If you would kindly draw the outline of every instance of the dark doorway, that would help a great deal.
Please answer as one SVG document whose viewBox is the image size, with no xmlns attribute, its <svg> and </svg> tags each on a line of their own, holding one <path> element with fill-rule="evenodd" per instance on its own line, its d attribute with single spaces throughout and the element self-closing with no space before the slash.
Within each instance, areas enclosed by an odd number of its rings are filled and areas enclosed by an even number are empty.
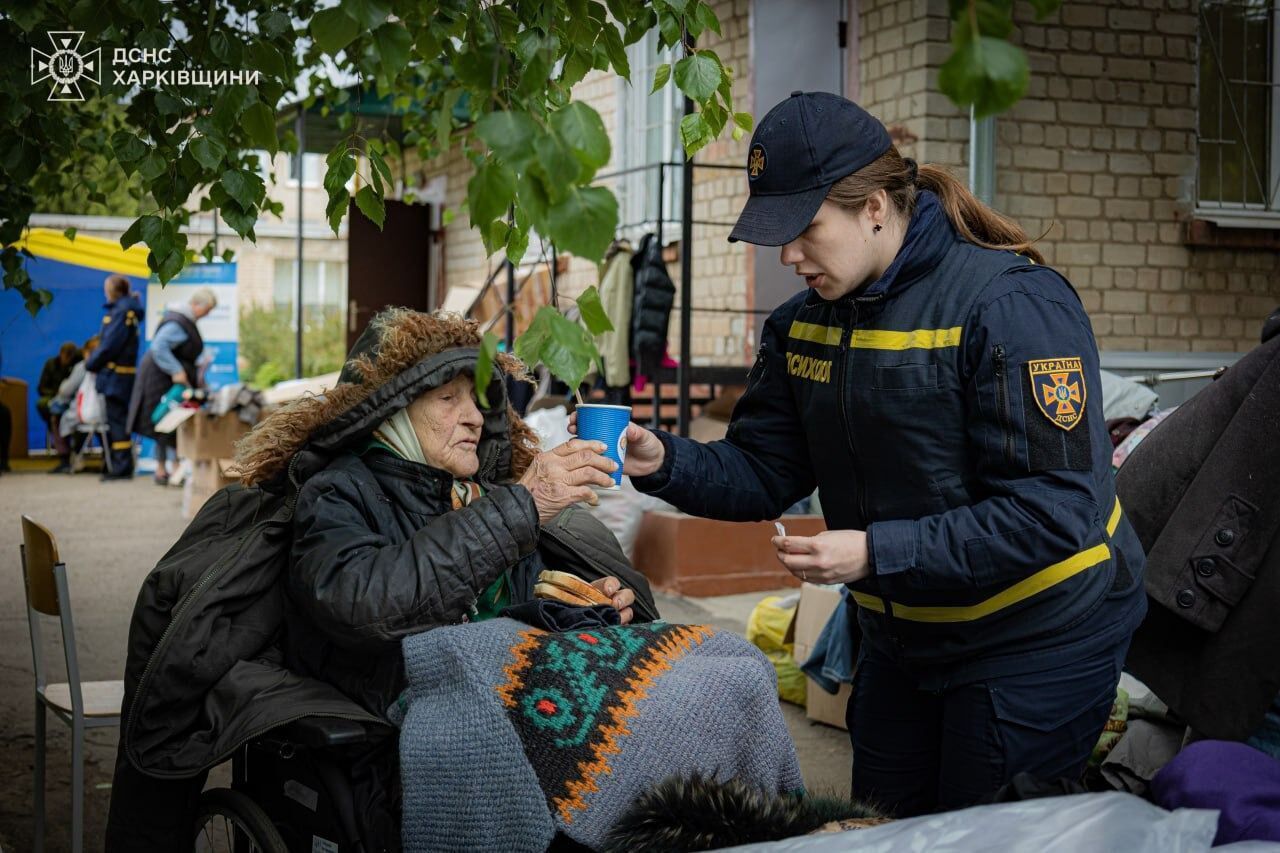
<svg viewBox="0 0 1280 853">
<path fill-rule="evenodd" d="M 387 200 L 384 227 L 381 231 L 351 203 L 349 211 L 347 345 L 349 350 L 374 314 L 388 306 L 401 306 L 421 311 L 433 310 L 430 304 L 430 259 L 433 236 L 431 225 L 431 206 Z"/>
</svg>

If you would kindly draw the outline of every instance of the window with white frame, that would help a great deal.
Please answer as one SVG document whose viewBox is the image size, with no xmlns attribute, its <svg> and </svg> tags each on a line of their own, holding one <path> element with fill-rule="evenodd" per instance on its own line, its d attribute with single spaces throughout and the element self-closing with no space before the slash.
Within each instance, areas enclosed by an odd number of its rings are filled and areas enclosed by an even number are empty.
<svg viewBox="0 0 1280 853">
<path fill-rule="evenodd" d="M 658 51 L 657 30 L 652 30 L 627 49 L 631 73 L 631 84 L 619 78 L 617 139 L 619 152 L 616 162 L 619 171 L 660 163 L 682 162 L 683 150 L 680 141 L 679 126 L 683 108 L 683 99 L 674 83 L 670 82 L 656 93 L 650 93 L 655 71 L 660 65 L 672 62 L 677 53 L 674 47 Z M 672 168 L 661 169 L 655 166 L 620 177 L 614 191 L 619 199 L 619 223 L 624 226 L 621 234 L 634 240 L 654 229 L 660 211 L 665 224 L 677 220 L 681 214 L 680 199 L 681 170 Z M 677 238 L 678 228 L 664 228 L 664 243 Z M 666 171 L 660 181 L 659 171 Z"/>
<path fill-rule="evenodd" d="M 1272 0 L 1204 0 L 1200 3 L 1197 206 L 1202 214 L 1280 217 L 1280 146 L 1280 82 L 1276 73 L 1276 59 L 1280 44 L 1280 18 Z"/>
<path fill-rule="evenodd" d="M 346 263 L 341 261 L 303 261 L 303 308 L 313 309 L 318 308 L 340 309 L 345 307 L 347 296 L 347 284 Z M 294 307 L 297 287 L 297 259 L 277 258 L 274 264 L 273 299 L 277 308 Z"/>
<path fill-rule="evenodd" d="M 297 186 L 300 176 L 304 187 L 320 187 L 324 165 L 325 155 L 321 154 L 305 153 L 300 157 L 295 154 L 288 155 L 288 185 Z"/>
</svg>

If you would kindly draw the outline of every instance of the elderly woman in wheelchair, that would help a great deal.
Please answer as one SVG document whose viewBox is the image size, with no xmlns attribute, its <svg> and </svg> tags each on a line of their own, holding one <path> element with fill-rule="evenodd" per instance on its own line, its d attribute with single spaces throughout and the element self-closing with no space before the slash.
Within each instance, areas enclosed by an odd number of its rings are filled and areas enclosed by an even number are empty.
<svg viewBox="0 0 1280 853">
<path fill-rule="evenodd" d="M 216 850 L 215 834 L 259 849 L 390 850 L 407 847 L 462 849 L 465 832 L 414 834 L 400 823 L 406 805 L 416 818 L 435 805 L 413 801 L 417 784 L 401 787 L 400 754 L 426 774 L 394 726 L 405 723 L 405 736 L 439 705 L 440 695 L 472 677 L 451 671 L 415 683 L 405 661 L 466 663 L 474 640 L 505 631 L 529 670 L 516 680 L 561 679 L 527 703 L 535 726 L 571 687 L 560 672 L 537 676 L 543 648 L 590 676 L 592 667 L 628 672 L 621 662 L 590 657 L 624 632 L 653 625 L 632 647 L 626 664 L 649 673 L 662 655 L 674 660 L 715 632 L 672 633 L 661 623 L 647 581 L 632 569 L 608 529 L 574 504 L 597 502 L 593 486 L 609 487 L 614 466 L 598 445 L 578 440 L 538 453 L 536 437 L 507 404 L 505 381 L 522 373 L 517 360 L 499 353 L 492 374 L 477 377 L 479 335 L 474 323 L 458 317 L 392 309 L 378 316 L 354 347 L 336 389 L 286 405 L 266 418 L 239 444 L 237 460 L 243 483 L 214 496 L 143 586 L 131 631 L 123 730 L 108 835 L 108 850 L 162 849 L 180 834 Z M 607 605 L 573 608 L 539 602 L 534 590 L 546 568 L 570 573 L 590 584 Z M 210 765 L 234 756 L 232 789 L 197 794 Z M 508 736 L 505 760 L 540 771 L 535 741 Z M 549 818 L 524 848 L 578 845 Z M 493 775 L 476 772 L 451 787 L 479 797 Z M 559 652 L 548 641 L 568 626 L 577 648 Z M 515 670 L 503 647 L 486 664 L 509 675 Z M 498 714 L 486 718 L 509 735 L 524 723 Z M 772 694 L 770 677 L 755 671 L 747 679 Z M 473 726 L 444 737 L 491 737 Z M 596 683 L 596 716 L 611 711 Z M 423 744 L 450 727 L 430 726 L 434 734 L 413 736 Z M 438 637 L 443 646 L 414 645 L 419 637 Z M 484 705 L 495 692 L 486 688 L 473 702 Z M 591 747 L 591 731 L 573 748 Z M 616 695 L 635 694 L 618 681 Z M 447 768 L 464 764 L 450 752 Z"/>
</svg>

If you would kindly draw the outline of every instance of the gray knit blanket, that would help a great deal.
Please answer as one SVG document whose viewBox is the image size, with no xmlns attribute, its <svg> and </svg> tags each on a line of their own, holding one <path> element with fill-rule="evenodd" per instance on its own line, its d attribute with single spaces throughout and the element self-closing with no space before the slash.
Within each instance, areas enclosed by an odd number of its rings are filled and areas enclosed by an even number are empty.
<svg viewBox="0 0 1280 853">
<path fill-rule="evenodd" d="M 403 640 L 410 698 L 399 741 L 403 790 L 403 842 L 405 851 L 544 851 L 557 831 L 595 849 L 638 796 L 666 777 L 698 771 L 722 780 L 741 778 L 770 793 L 803 790 L 794 746 L 778 705 L 773 667 L 761 652 L 736 635 L 706 627 L 657 623 L 551 634 L 508 619 L 436 629 Z"/>
</svg>

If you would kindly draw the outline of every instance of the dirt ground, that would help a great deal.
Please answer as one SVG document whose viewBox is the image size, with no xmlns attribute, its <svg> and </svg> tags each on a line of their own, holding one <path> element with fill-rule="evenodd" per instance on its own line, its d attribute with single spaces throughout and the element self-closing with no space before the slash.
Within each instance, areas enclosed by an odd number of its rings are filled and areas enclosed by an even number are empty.
<svg viewBox="0 0 1280 853">
<path fill-rule="evenodd" d="M 130 482 L 102 483 L 96 475 L 56 476 L 35 472 L 0 475 L 0 602 L 0 851 L 31 850 L 34 749 L 34 675 L 19 557 L 20 515 L 27 514 L 49 527 L 56 536 L 68 571 L 82 677 L 88 681 L 122 678 L 128 622 L 140 582 L 186 526 L 180 512 L 181 489 L 157 487 L 144 477 Z M 808 721 L 800 708 L 783 704 L 808 788 L 848 795 L 851 752 L 845 732 Z M 46 849 L 52 853 L 70 851 L 70 729 L 50 715 L 47 728 Z M 89 730 L 86 757 L 85 851 L 101 850 L 117 742 L 115 728 Z M 673 622 L 700 622 L 742 632 L 741 608 L 718 607 L 716 599 L 698 600 L 659 596 L 659 605 L 664 617 Z M 65 679 L 56 623 L 45 622 L 45 651 L 51 682 Z M 226 784 L 226 774 L 215 771 L 210 784 Z"/>
</svg>

